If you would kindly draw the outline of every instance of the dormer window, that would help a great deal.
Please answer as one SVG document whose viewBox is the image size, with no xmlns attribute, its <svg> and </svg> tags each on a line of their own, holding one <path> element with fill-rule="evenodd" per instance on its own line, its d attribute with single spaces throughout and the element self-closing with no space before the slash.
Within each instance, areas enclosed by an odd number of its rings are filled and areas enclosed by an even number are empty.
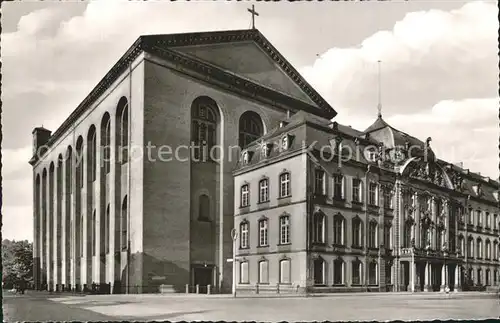
<svg viewBox="0 0 500 323">
<path fill-rule="evenodd" d="M 479 196 L 483 194 L 482 193 L 481 185 L 479 184 L 475 185 L 474 184 L 473 189 L 475 194 Z"/>
<path fill-rule="evenodd" d="M 244 151 L 242 154 L 242 162 L 245 166 L 246 165 L 249 163 L 250 159 L 250 155 L 248 151 Z"/>
<path fill-rule="evenodd" d="M 279 125 L 280 128 L 282 128 L 288 125 L 288 122 L 284 121 L 281 121 Z"/>
<path fill-rule="evenodd" d="M 284 135 L 281 139 L 281 146 L 282 150 L 287 150 L 289 148 L 290 144 L 290 136 L 288 135 Z"/>
<path fill-rule="evenodd" d="M 494 191 L 496 192 L 493 192 L 493 195 L 496 201 L 500 200 L 499 199 L 499 196 L 498 191 Z"/>
<path fill-rule="evenodd" d="M 271 145 L 267 143 L 263 143 L 261 147 L 261 158 L 265 158 L 269 157 Z"/>
<path fill-rule="evenodd" d="M 375 150 L 371 149 L 367 149 L 364 151 L 364 155 L 367 161 L 372 162 L 376 162 L 376 160 L 377 152 Z"/>
</svg>

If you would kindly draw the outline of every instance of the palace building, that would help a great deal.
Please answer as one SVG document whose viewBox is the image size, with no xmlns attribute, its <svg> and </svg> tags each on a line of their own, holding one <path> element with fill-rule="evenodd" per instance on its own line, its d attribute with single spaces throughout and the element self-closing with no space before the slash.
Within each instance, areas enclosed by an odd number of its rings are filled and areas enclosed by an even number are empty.
<svg viewBox="0 0 500 323">
<path fill-rule="evenodd" d="M 35 128 L 33 132 L 33 158 L 29 161 L 33 168 L 34 216 L 34 281 L 37 289 L 60 290 L 92 290 L 105 293 L 134 293 L 157 292 L 161 289 L 177 291 L 199 285 L 201 291 L 209 285 L 216 291 L 232 290 L 232 264 L 225 261 L 233 255 L 231 233 L 234 218 L 233 171 L 240 154 L 239 149 L 225 149 L 245 146 L 279 125 L 280 120 L 301 110 L 330 120 L 336 113 L 257 29 L 231 31 L 141 36 L 126 52 L 55 132 L 42 128 Z"/>
<path fill-rule="evenodd" d="M 290 292 L 381 291 L 439 291 L 482 290 L 500 286 L 498 182 L 437 158 L 432 150 L 429 138 L 424 142 L 387 124 L 380 114 L 374 123 L 364 131 L 359 131 L 301 110 L 282 122 L 243 150 L 234 175 L 234 225 L 238 233 L 235 240 L 236 260 L 236 292 L 282 293 Z"/>
</svg>

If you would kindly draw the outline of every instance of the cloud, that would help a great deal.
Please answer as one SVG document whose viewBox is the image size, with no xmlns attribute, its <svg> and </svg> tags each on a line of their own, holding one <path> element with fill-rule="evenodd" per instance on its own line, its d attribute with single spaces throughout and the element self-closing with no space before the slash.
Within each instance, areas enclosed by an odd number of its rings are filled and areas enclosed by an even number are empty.
<svg viewBox="0 0 500 323">
<path fill-rule="evenodd" d="M 371 109 L 374 113 L 378 96 L 377 61 L 382 60 L 382 98 L 385 114 L 400 113 L 413 113 L 444 99 L 460 100 L 470 98 L 493 97 L 497 96 L 498 78 L 497 33 L 498 29 L 497 10 L 496 4 L 477 1 L 468 3 L 459 9 L 450 11 L 431 10 L 408 13 L 405 17 L 396 23 L 391 31 L 380 31 L 367 38 L 356 47 L 350 48 L 331 48 L 324 53 L 310 66 L 305 67 L 301 71 L 307 80 L 311 82 L 326 99 L 339 109 L 339 115 L 344 112 L 358 114 L 362 114 Z"/>
</svg>

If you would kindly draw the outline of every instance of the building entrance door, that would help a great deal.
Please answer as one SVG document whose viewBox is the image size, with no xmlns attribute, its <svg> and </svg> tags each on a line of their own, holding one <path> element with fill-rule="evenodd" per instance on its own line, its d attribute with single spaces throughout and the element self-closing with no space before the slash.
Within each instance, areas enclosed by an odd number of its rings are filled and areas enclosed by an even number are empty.
<svg viewBox="0 0 500 323">
<path fill-rule="evenodd" d="M 212 281 L 213 277 L 213 267 L 206 267 L 202 266 L 204 267 L 195 267 L 193 268 L 194 280 L 194 286 L 199 285 L 199 292 L 202 293 L 207 293 L 207 286 L 210 285 L 214 286 L 213 285 Z"/>
</svg>

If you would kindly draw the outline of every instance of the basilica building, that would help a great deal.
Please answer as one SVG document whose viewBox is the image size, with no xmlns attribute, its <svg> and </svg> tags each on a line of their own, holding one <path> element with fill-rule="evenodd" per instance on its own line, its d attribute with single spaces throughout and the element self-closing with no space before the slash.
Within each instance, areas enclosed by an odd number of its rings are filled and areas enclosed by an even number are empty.
<svg viewBox="0 0 500 323">
<path fill-rule="evenodd" d="M 34 218 L 34 280 L 36 289 L 90 291 L 106 293 L 140 293 L 166 291 L 183 291 L 198 286 L 201 293 L 210 287 L 215 292 L 230 291 L 232 284 L 232 264 L 226 261 L 233 256 L 231 232 L 234 224 L 233 170 L 239 158 L 240 149 L 278 126 L 281 120 L 299 111 L 304 111 L 330 120 L 336 113 L 257 29 L 232 31 L 140 36 L 55 132 L 41 127 L 33 130 L 33 156 L 29 163 L 33 166 Z"/>
<path fill-rule="evenodd" d="M 239 234 L 235 238 L 236 261 L 236 291 L 242 293 L 301 293 L 355 291 L 404 291 L 415 292 L 479 290 L 499 287 L 500 275 L 498 182 L 438 158 L 431 149 L 431 137 L 424 142 L 387 124 L 380 114 L 373 124 L 362 132 L 304 111 L 300 111 L 282 122 L 243 150 L 234 174 L 235 182 L 234 225 Z"/>
</svg>

